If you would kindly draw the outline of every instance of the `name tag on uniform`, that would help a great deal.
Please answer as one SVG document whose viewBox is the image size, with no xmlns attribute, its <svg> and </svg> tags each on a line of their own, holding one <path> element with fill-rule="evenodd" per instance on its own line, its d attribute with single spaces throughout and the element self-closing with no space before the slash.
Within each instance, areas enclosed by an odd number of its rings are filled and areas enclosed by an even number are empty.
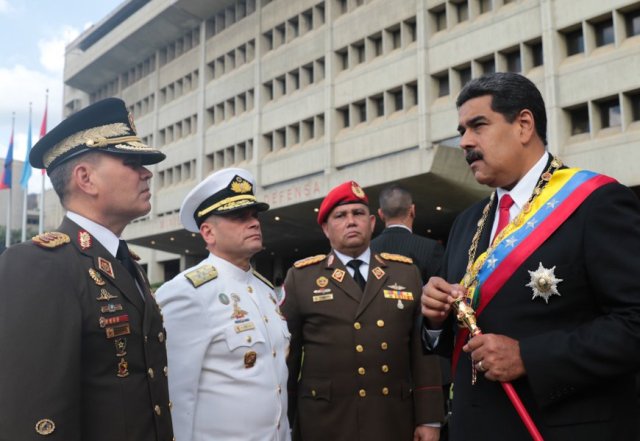
<svg viewBox="0 0 640 441">
<path fill-rule="evenodd" d="M 333 293 L 328 293 L 330 294 L 317 295 L 313 296 L 313 302 L 319 302 L 333 300 Z"/>
<path fill-rule="evenodd" d="M 244 332 L 245 331 L 255 329 L 255 326 L 253 322 L 246 322 L 244 323 L 238 324 L 234 326 L 236 333 Z"/>
</svg>

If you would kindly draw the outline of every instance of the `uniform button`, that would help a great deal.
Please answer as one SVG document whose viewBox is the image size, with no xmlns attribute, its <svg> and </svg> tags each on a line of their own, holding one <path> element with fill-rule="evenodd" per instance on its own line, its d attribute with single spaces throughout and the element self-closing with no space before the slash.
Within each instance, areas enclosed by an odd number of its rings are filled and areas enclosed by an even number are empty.
<svg viewBox="0 0 640 441">
<path fill-rule="evenodd" d="M 388 344 L 386 342 L 382 342 L 381 345 L 381 349 L 383 350 L 387 350 L 388 348 Z"/>
<path fill-rule="evenodd" d="M 365 375 L 365 368 L 361 367 L 359 368 L 358 369 L 358 373 L 361 375 Z"/>
<path fill-rule="evenodd" d="M 144 343 L 147 343 L 148 341 L 148 337 L 146 334 L 144 337 Z"/>
<path fill-rule="evenodd" d="M 165 338 L 165 336 L 163 332 L 160 332 L 158 335 L 158 339 L 160 343 L 164 342 Z"/>
<path fill-rule="evenodd" d="M 278 384 L 277 391 L 280 395 L 281 393 L 281 386 L 279 385 Z"/>
<path fill-rule="evenodd" d="M 279 422 L 277 425 L 277 429 L 279 430 L 281 425 Z"/>
<path fill-rule="evenodd" d="M 154 408 L 154 412 L 155 410 L 156 415 L 160 416 L 161 414 L 161 409 L 159 405 L 155 405 Z"/>
<path fill-rule="evenodd" d="M 168 405 L 169 410 L 172 410 L 172 402 L 170 401 L 169 400 Z"/>
<path fill-rule="evenodd" d="M 272 352 L 273 357 L 276 357 L 276 352 L 274 349 Z"/>
<path fill-rule="evenodd" d="M 251 343 L 252 341 L 252 337 L 250 336 L 246 336 L 246 341 L 247 343 Z"/>
<path fill-rule="evenodd" d="M 168 368 L 166 365 L 163 369 L 164 375 L 167 376 L 168 376 Z"/>
<path fill-rule="evenodd" d="M 376 323 L 378 327 L 383 328 L 385 324 L 383 320 L 378 320 Z"/>
<path fill-rule="evenodd" d="M 247 286 L 247 290 L 249 293 L 253 293 L 253 288 L 251 286 Z"/>
<path fill-rule="evenodd" d="M 362 389 L 360 389 L 359 392 L 359 396 L 364 398 L 365 396 L 366 398 L 366 390 Z"/>
<path fill-rule="evenodd" d="M 312 397 L 316 397 L 317 393 L 315 389 L 312 389 L 311 392 Z"/>
<path fill-rule="evenodd" d="M 153 379 L 155 374 L 154 375 L 154 370 L 151 368 L 149 368 L 148 371 L 148 376 L 152 379 Z"/>
<path fill-rule="evenodd" d="M 387 395 L 389 394 L 389 389 L 387 387 L 383 387 L 382 390 L 382 394 L 386 396 Z"/>
<path fill-rule="evenodd" d="M 356 347 L 356 351 L 359 352 L 363 352 L 364 349 L 362 345 L 357 345 Z"/>
<path fill-rule="evenodd" d="M 389 368 L 388 365 L 384 364 L 386 365 L 382 365 L 381 368 L 382 372 L 385 373 L 389 372 Z"/>
<path fill-rule="evenodd" d="M 354 325 L 353 325 L 356 330 L 360 330 L 361 328 L 361 324 L 359 322 L 355 322 Z"/>
<path fill-rule="evenodd" d="M 265 323 L 269 323 L 267 322 L 269 321 L 267 316 L 264 316 L 263 318 Z"/>
</svg>

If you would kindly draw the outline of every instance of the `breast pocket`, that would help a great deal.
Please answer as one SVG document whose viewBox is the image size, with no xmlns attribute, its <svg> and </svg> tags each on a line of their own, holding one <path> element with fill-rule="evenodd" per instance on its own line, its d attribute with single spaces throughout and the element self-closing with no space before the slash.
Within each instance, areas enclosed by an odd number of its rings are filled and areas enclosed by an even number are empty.
<svg viewBox="0 0 640 441">
<path fill-rule="evenodd" d="M 257 328 L 241 327 L 237 325 L 225 328 L 225 338 L 228 349 L 232 352 L 239 349 L 243 349 L 255 347 L 260 343 L 265 344 L 265 337 L 259 332 Z"/>
</svg>

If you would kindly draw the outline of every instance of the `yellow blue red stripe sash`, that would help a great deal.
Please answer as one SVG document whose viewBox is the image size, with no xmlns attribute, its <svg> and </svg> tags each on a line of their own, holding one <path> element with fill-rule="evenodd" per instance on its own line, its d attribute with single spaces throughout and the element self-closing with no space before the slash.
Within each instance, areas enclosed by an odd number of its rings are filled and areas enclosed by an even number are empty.
<svg viewBox="0 0 640 441">
<path fill-rule="evenodd" d="M 478 317 L 506 282 L 528 257 L 548 239 L 584 201 L 591 193 L 602 186 L 616 181 L 612 178 L 589 171 L 572 168 L 556 171 L 541 193 L 532 203 L 531 209 L 521 220 L 518 225 L 511 223 L 506 228 L 505 235 L 488 256 L 486 252 L 478 257 L 474 265 L 480 265 L 477 278 L 477 285 L 472 297 L 472 303 Z M 452 362 L 454 373 L 462 347 L 468 336 L 468 330 L 460 328 L 457 335 Z"/>
</svg>

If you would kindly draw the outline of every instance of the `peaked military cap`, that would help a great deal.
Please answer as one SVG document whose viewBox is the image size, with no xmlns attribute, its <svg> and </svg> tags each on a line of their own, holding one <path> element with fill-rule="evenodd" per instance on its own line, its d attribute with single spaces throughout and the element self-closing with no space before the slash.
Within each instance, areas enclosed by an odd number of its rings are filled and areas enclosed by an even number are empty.
<svg viewBox="0 0 640 441">
<path fill-rule="evenodd" d="M 317 222 L 321 225 L 324 223 L 331 212 L 336 206 L 354 203 L 360 203 L 368 206 L 368 198 L 361 187 L 354 181 L 348 181 L 339 185 L 331 190 L 324 199 L 321 204 L 318 213 Z"/>
<path fill-rule="evenodd" d="M 33 146 L 28 159 L 34 168 L 46 168 L 48 172 L 68 160 L 84 153 L 94 151 L 125 155 L 138 155 L 141 159 L 141 165 L 153 164 L 161 161 L 165 158 L 165 154 L 154 148 L 145 145 L 137 135 L 132 115 L 128 111 L 123 100 L 116 98 L 108 98 L 97 102 L 69 116 L 50 131 Z"/>
<path fill-rule="evenodd" d="M 248 171 L 240 168 L 226 168 L 212 174 L 191 190 L 185 199 L 180 210 L 180 220 L 185 229 L 192 232 L 198 232 L 201 224 L 211 215 L 223 215 L 245 208 L 254 207 L 259 211 L 265 211 L 269 209 L 269 205 L 263 202 L 258 202 L 254 194 L 254 178 Z"/>
</svg>

